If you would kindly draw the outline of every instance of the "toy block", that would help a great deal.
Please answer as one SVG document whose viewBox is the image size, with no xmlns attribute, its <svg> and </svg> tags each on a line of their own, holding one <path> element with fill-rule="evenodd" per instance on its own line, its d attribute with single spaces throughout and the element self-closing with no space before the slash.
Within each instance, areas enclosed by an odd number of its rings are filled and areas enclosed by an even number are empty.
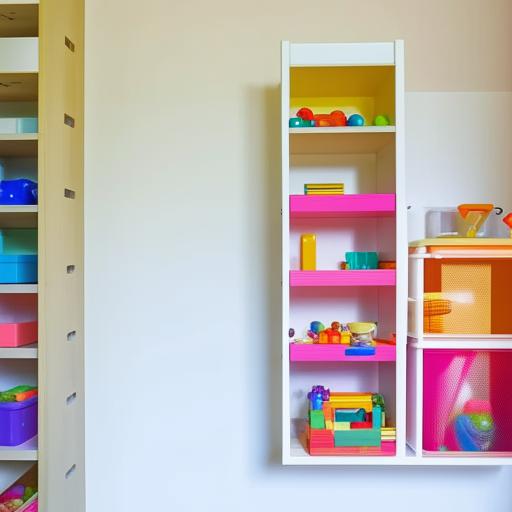
<svg viewBox="0 0 512 512">
<path fill-rule="evenodd" d="M 316 270 L 316 236 L 313 234 L 303 234 L 301 237 L 300 268 L 304 271 L 309 270 Z"/>
<path fill-rule="evenodd" d="M 352 422 L 351 425 L 350 423 L 351 429 L 371 429 L 372 427 L 372 422 L 368 421 L 363 421 L 361 422 Z"/>
<path fill-rule="evenodd" d="M 323 405 L 323 411 L 326 422 L 328 420 L 333 420 L 333 410 L 329 404 L 328 402 L 324 402 Z"/>
<path fill-rule="evenodd" d="M 351 335 L 349 331 L 342 331 L 341 334 L 341 338 L 340 343 L 346 345 L 350 345 Z"/>
<path fill-rule="evenodd" d="M 335 422 L 360 422 L 365 421 L 365 413 L 364 409 L 349 409 L 341 408 L 335 410 Z"/>
<path fill-rule="evenodd" d="M 371 394 L 344 394 L 340 395 L 331 393 L 330 398 L 328 403 L 335 409 L 358 409 L 362 408 L 367 412 L 371 412 L 373 407 L 372 396 Z"/>
<path fill-rule="evenodd" d="M 319 410 L 310 410 L 309 412 L 310 426 L 312 429 L 325 429 L 325 420 L 324 416 L 323 411 Z"/>
<path fill-rule="evenodd" d="M 381 429 L 382 425 L 382 411 L 381 407 L 377 405 L 373 408 L 372 415 L 372 425 L 374 429 Z"/>
<path fill-rule="evenodd" d="M 345 355 L 348 356 L 372 356 L 376 354 L 376 348 L 374 347 L 350 347 L 345 349 Z"/>
<path fill-rule="evenodd" d="M 325 420 L 325 428 L 328 430 L 333 430 L 334 428 L 334 424 L 332 420 Z"/>
<path fill-rule="evenodd" d="M 346 430 L 350 430 L 351 428 L 351 424 L 350 422 L 342 421 L 338 421 L 334 422 L 334 430 L 337 431 Z"/>
<path fill-rule="evenodd" d="M 332 431 L 326 430 L 309 430 L 309 444 L 310 448 L 334 448 L 334 436 Z"/>
<path fill-rule="evenodd" d="M 338 431 L 334 431 L 334 441 L 335 447 L 348 447 L 377 446 L 381 446 L 381 434 L 380 430 L 372 429 L 358 429 L 360 430 Z"/>
</svg>

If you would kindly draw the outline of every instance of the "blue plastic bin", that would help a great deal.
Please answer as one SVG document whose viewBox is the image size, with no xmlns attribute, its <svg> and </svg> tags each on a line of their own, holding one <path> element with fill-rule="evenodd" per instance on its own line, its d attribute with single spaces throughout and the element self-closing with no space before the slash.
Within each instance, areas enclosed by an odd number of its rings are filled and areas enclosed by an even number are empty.
<svg viewBox="0 0 512 512">
<path fill-rule="evenodd" d="M 0 254 L 0 284 L 37 283 L 37 255 L 10 255 Z"/>
<path fill-rule="evenodd" d="M 38 186 L 36 182 L 28 179 L 17 179 L 13 180 L 0 180 L 0 204 L 5 205 L 33 205 L 37 204 L 38 198 L 37 192 L 38 190 Z"/>
</svg>

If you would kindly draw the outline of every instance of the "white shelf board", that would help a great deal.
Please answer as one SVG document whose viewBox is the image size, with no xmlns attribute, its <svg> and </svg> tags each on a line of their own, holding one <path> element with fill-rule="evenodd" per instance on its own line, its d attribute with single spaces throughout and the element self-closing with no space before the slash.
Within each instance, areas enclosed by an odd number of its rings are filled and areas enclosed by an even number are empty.
<svg viewBox="0 0 512 512">
<path fill-rule="evenodd" d="M 37 461 L 38 457 L 38 440 L 37 435 L 23 444 L 16 446 L 11 447 L 5 446 L 0 446 L 0 461 Z"/>
<path fill-rule="evenodd" d="M 0 462 L 0 495 L 6 490 L 13 484 L 22 476 L 33 466 L 33 462 L 23 461 L 18 462 Z"/>
<path fill-rule="evenodd" d="M 370 126 L 366 127 L 342 127 L 320 128 L 289 128 L 289 148 L 291 154 L 359 154 L 376 153 L 386 146 L 395 143 L 395 126 L 379 127 Z"/>
<path fill-rule="evenodd" d="M 354 134 L 389 133 L 393 133 L 397 130 L 395 126 L 341 126 L 339 127 L 315 127 L 293 128 L 289 129 L 290 134 L 313 134 L 317 135 L 328 134 Z"/>
<path fill-rule="evenodd" d="M 23 293 L 32 294 L 38 293 L 38 288 L 37 284 L 0 284 L 0 294 L 19 293 Z"/>
<path fill-rule="evenodd" d="M 38 205 L 0 205 L 0 215 L 5 214 L 11 214 L 28 213 L 37 214 L 38 210 Z"/>
<path fill-rule="evenodd" d="M 291 452 L 289 457 L 283 457 L 283 465 L 322 466 L 348 466 L 365 465 L 398 466 L 507 466 L 512 465 L 512 457 L 480 457 L 476 456 L 466 457 L 435 457 L 421 456 L 417 457 L 409 447 L 405 456 L 315 456 L 311 456 L 306 452 L 298 439 L 292 437 L 291 444 Z"/>
<path fill-rule="evenodd" d="M 485 337 L 474 335 L 447 337 L 424 337 L 422 341 L 418 341 L 417 339 L 409 335 L 408 344 L 414 348 L 423 349 L 489 349 L 512 349 L 512 338 L 506 338 L 498 336 L 493 336 Z"/>
<path fill-rule="evenodd" d="M 8 348 L 6 347 L 0 347 L 0 359 L 38 359 L 38 348 L 37 343 L 19 347 Z"/>
</svg>

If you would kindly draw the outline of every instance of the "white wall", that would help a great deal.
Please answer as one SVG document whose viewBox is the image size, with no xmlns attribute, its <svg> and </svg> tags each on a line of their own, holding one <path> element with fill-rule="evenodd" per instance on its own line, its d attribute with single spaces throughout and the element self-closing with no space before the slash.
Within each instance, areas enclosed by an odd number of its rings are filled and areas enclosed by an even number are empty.
<svg viewBox="0 0 512 512">
<path fill-rule="evenodd" d="M 491 11 L 484 0 L 454 0 L 440 33 L 420 27 L 434 23 L 444 2 L 394 1 L 390 12 L 383 12 L 382 2 L 328 1 L 322 3 L 300 0 L 246 2 L 87 0 L 86 159 L 86 259 L 88 511 L 92 512 L 153 510 L 246 512 L 288 510 L 309 512 L 330 501 L 333 507 L 357 509 L 372 495 L 382 512 L 407 510 L 426 511 L 509 512 L 512 508 L 511 471 L 494 468 L 289 468 L 279 466 L 280 349 L 279 332 L 280 269 L 279 112 L 279 40 L 360 40 L 406 38 L 409 90 L 423 91 L 408 94 L 408 200 L 417 207 L 432 203 L 475 199 L 478 183 L 486 188 L 487 198 L 512 205 L 510 174 L 510 125 L 504 122 L 512 112 L 510 94 L 499 95 L 489 91 L 512 91 L 510 67 L 501 45 L 510 42 L 510 22 L 503 21 L 506 3 L 496 0 Z M 432 72 L 433 60 L 427 46 L 433 38 L 442 71 L 450 69 L 450 59 L 466 42 L 474 47 L 470 27 L 479 28 L 484 47 L 494 49 L 495 61 L 459 59 L 460 88 L 455 73 L 445 78 Z M 439 48 L 449 32 L 457 44 L 448 46 L 444 60 Z M 469 6 L 462 25 L 455 4 Z M 465 94 L 439 94 L 435 91 L 469 91 Z M 468 196 L 454 186 L 465 182 Z M 483 77 L 473 69 L 479 66 L 487 72 Z M 479 173 L 490 171 L 483 185 Z M 420 227 L 415 217 L 413 235 Z"/>
</svg>

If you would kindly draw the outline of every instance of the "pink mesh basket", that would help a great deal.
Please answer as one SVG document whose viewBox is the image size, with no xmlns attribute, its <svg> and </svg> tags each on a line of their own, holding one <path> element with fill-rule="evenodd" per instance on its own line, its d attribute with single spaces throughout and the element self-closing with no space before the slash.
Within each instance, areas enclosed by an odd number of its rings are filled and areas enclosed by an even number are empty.
<svg viewBox="0 0 512 512">
<path fill-rule="evenodd" d="M 509 456 L 512 448 L 512 350 L 424 350 L 424 359 L 423 450 L 430 452 L 463 452 L 468 455 L 501 454 Z"/>
</svg>

